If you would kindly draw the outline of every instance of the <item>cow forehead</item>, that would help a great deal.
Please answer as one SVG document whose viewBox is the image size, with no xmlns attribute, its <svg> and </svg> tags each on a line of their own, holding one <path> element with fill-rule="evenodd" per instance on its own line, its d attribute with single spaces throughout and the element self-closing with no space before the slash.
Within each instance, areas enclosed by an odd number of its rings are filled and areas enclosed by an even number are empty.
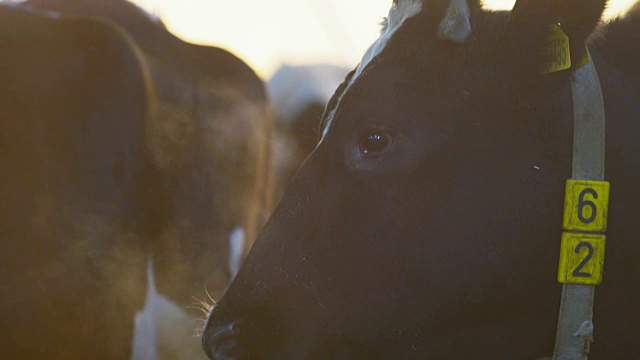
<svg viewBox="0 0 640 360">
<path fill-rule="evenodd" d="M 380 54 L 397 31 L 401 28 L 405 21 L 415 16 L 422 11 L 422 0 L 396 0 L 393 4 L 387 16 L 384 20 L 379 38 L 373 43 L 365 53 L 362 59 L 358 65 L 353 75 L 350 79 L 342 94 L 336 94 L 339 98 L 334 107 L 327 116 L 326 126 L 323 131 L 320 143 L 324 140 L 331 127 L 336 111 L 339 107 L 343 96 L 347 93 L 354 82 L 356 81 L 368 64 Z"/>
<path fill-rule="evenodd" d="M 379 37 L 369 48 L 365 53 L 353 76 L 350 81 L 352 84 L 359 76 L 363 70 L 375 57 L 379 55 L 386 46 L 389 41 L 406 20 L 418 14 L 422 9 L 422 0 L 401 0 L 394 3 L 391 8 L 387 17 L 384 19 L 382 29 Z"/>
</svg>

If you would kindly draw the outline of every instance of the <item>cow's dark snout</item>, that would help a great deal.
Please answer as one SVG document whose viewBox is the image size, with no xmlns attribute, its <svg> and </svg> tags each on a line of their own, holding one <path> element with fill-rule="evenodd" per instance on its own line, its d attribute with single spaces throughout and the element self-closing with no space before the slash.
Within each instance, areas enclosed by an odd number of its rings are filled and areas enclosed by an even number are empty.
<svg viewBox="0 0 640 360">
<path fill-rule="evenodd" d="M 203 333 L 202 342 L 203 348 L 209 359 L 216 360 L 232 360 L 240 358 L 240 350 L 239 346 L 240 328 L 237 321 L 221 324 L 209 324 Z"/>
</svg>

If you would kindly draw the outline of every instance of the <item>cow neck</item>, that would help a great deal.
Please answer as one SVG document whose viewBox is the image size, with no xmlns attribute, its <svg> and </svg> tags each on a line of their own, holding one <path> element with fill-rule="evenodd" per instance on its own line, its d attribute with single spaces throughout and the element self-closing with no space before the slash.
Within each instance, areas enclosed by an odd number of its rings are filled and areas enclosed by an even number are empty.
<svg viewBox="0 0 640 360">
<path fill-rule="evenodd" d="M 585 65 L 575 70 L 572 88 L 574 119 L 573 161 L 572 180 L 602 182 L 604 178 L 605 160 L 605 121 L 604 104 L 600 84 L 595 67 L 592 60 Z M 561 302 L 558 320 L 553 360 L 582 360 L 587 359 L 590 345 L 593 340 L 593 307 L 595 291 L 595 285 L 589 285 L 564 282 L 562 290 Z M 587 234 L 565 228 L 565 234 Z M 601 229 L 597 231 L 604 240 L 605 224 Z M 592 210 L 595 217 L 595 206 Z M 604 242 L 601 251 L 604 252 Z"/>
</svg>

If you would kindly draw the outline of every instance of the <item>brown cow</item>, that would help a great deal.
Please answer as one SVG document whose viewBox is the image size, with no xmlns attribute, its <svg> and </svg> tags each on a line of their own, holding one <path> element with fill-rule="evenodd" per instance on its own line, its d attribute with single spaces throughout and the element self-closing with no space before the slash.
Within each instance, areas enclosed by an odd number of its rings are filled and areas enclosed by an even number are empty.
<svg viewBox="0 0 640 360">
<path fill-rule="evenodd" d="M 12 358 L 85 359 L 89 353 L 105 359 L 122 359 L 130 356 L 134 314 L 143 307 L 145 292 L 152 286 L 188 318 L 195 318 L 198 311 L 187 308 L 197 299 L 207 299 L 206 288 L 214 297 L 222 293 L 270 209 L 272 124 L 262 81 L 242 61 L 224 50 L 185 43 L 168 32 L 161 24 L 127 1 L 31 1 L 19 7 L 0 6 L 0 117 L 3 169 L 12 176 L 2 177 L 1 237 L 7 249 L 0 258 L 3 299 L 0 303 L 1 332 L 11 334 L 1 340 L 4 354 Z M 152 259 L 154 284 L 145 285 L 148 259 Z"/>
</svg>

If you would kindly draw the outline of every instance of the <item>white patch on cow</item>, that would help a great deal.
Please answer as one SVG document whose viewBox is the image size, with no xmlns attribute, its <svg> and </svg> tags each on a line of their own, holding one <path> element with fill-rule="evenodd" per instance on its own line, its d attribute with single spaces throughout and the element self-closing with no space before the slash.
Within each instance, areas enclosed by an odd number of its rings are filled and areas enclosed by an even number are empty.
<svg viewBox="0 0 640 360">
<path fill-rule="evenodd" d="M 135 315 L 133 344 L 131 360 L 183 359 L 205 359 L 201 350 L 200 339 L 192 335 L 196 326 L 196 321 L 177 305 L 164 296 L 157 292 L 152 260 L 149 260 L 147 271 L 147 293 L 144 308 Z"/>
<path fill-rule="evenodd" d="M 23 5 L 21 1 L 11 1 L 7 2 L 0 2 L 0 4 L 18 8 L 25 10 L 29 12 L 36 13 L 43 16 L 48 17 L 52 19 L 56 19 L 61 18 L 62 14 L 58 12 L 42 9 L 31 6 Z"/>
<path fill-rule="evenodd" d="M 343 93 L 338 100 L 335 107 L 328 116 L 326 125 L 321 138 L 320 143 L 324 140 L 333 122 L 336 110 L 340 105 L 342 98 L 371 61 L 383 51 L 387 44 L 396 32 L 400 29 L 404 22 L 418 14 L 422 9 L 422 0 L 399 0 L 392 5 L 387 17 L 384 21 L 380 36 L 369 48 L 365 53 L 361 61 L 346 87 Z"/>
<path fill-rule="evenodd" d="M 450 0 L 450 4 L 443 19 L 439 25 L 437 35 L 440 40 L 449 40 L 458 43 L 463 43 L 471 33 L 470 14 L 470 9 L 466 0 Z"/>
<path fill-rule="evenodd" d="M 228 269 L 233 279 L 241 267 L 244 255 L 245 239 L 245 233 L 243 228 L 239 227 L 230 233 L 229 238 L 229 248 Z"/>
<path fill-rule="evenodd" d="M 147 291 L 144 309 L 135 314 L 134 325 L 134 334 L 132 354 L 132 360 L 153 359 L 158 359 L 157 349 L 156 322 L 155 305 L 160 297 L 156 290 L 154 277 L 152 260 L 149 259 L 147 271 Z"/>
</svg>

